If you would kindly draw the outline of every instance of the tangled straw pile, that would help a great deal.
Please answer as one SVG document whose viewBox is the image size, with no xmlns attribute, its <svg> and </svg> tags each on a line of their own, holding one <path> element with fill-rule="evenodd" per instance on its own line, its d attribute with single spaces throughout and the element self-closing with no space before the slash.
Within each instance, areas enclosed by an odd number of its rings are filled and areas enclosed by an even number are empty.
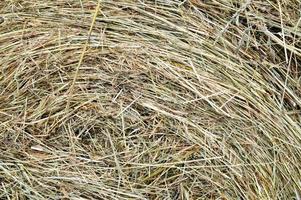
<svg viewBox="0 0 301 200">
<path fill-rule="evenodd" d="M 191 199 L 300 199 L 301 177 L 301 24 L 300 12 L 301 4 L 299 0 L 132 0 L 34 0 L 1 0 L 0 5 L 0 129 L 0 199 Z"/>
</svg>

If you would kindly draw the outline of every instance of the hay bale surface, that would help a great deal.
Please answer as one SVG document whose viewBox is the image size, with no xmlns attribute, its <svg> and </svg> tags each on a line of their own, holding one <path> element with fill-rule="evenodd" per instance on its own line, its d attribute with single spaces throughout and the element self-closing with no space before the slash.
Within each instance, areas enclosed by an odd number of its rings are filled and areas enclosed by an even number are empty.
<svg viewBox="0 0 301 200">
<path fill-rule="evenodd" d="M 286 199 L 300 199 L 301 161 L 301 21 L 300 12 L 301 4 L 299 0 L 213 0 L 102 0 L 1 0 L 0 6 L 0 199 L 7 199 Z"/>
</svg>

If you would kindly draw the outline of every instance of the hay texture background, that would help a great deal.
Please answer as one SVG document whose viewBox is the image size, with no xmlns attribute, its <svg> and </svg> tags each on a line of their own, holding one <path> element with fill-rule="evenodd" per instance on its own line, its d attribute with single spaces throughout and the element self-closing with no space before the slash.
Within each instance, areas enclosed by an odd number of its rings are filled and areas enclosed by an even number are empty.
<svg viewBox="0 0 301 200">
<path fill-rule="evenodd" d="M 301 35 L 300 0 L 121 0 L 0 0 L 0 199 L 186 199 L 300 199 L 301 161 Z"/>
</svg>

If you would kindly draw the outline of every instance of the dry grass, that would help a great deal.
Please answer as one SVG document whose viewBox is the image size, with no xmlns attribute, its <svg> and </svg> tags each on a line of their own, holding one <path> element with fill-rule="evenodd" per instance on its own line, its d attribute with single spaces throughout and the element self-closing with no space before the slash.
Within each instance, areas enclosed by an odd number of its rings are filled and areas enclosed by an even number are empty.
<svg viewBox="0 0 301 200">
<path fill-rule="evenodd" d="M 301 26 L 300 0 L 102 0 L 0 0 L 0 9 L 0 199 L 219 199 L 300 199 L 301 163 Z"/>
</svg>

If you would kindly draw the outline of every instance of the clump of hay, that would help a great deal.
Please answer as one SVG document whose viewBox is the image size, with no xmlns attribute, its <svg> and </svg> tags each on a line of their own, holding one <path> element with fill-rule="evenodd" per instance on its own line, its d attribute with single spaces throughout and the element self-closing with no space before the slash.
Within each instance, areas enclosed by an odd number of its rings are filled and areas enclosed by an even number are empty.
<svg viewBox="0 0 301 200">
<path fill-rule="evenodd" d="M 93 0 L 29 0 L 1 0 L 0 5 L 0 150 L 0 199 L 219 199 L 278 199 L 299 198 L 301 174 L 301 32 L 300 1 L 296 0 L 217 0 L 213 1 L 197 0 Z"/>
</svg>

